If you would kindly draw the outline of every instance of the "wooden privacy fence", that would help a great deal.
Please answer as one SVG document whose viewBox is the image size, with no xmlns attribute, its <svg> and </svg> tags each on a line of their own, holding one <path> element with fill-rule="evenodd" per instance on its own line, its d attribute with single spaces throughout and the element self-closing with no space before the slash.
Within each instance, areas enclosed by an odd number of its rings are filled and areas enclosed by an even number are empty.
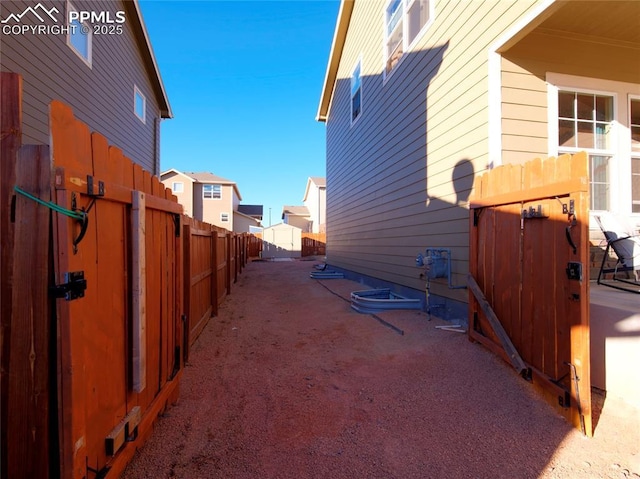
<svg viewBox="0 0 640 479">
<path fill-rule="evenodd" d="M 592 436 L 589 341 L 589 246 L 588 223 L 589 186 L 586 153 L 543 160 L 537 159 L 524 165 L 504 165 L 476 179 L 470 203 L 470 268 L 469 285 L 470 295 L 469 330 L 470 338 L 483 344 L 506 359 L 524 376 L 536 385 L 552 405 L 586 435 Z"/>
<path fill-rule="evenodd" d="M 183 220 L 184 244 L 184 312 L 187 319 L 187 325 L 185 329 L 184 360 L 188 359 L 189 349 L 211 317 L 218 313 L 218 306 L 231 291 L 231 284 L 236 282 L 239 275 L 250 257 L 254 256 L 250 250 L 251 246 L 260 241 L 251 234 L 234 234 L 225 229 L 184 216 Z"/>
<path fill-rule="evenodd" d="M 307 256 L 326 255 L 326 233 L 307 233 L 303 232 L 301 242 L 302 240 L 301 249 L 302 247 L 301 256 L 303 257 Z"/>
<path fill-rule="evenodd" d="M 50 107 L 51 146 L 20 145 L 20 77 L 2 74 L 2 206 L 13 214 L 2 216 L 2 417 L 2 477 L 74 478 L 117 477 L 151 431 L 154 419 L 178 396 L 180 378 L 190 345 L 227 294 L 248 258 L 248 238 L 182 216 L 182 207 L 159 180 L 128 159 L 99 133 L 91 133 L 86 125 L 75 119 L 69 106 L 53 101 Z"/>
</svg>

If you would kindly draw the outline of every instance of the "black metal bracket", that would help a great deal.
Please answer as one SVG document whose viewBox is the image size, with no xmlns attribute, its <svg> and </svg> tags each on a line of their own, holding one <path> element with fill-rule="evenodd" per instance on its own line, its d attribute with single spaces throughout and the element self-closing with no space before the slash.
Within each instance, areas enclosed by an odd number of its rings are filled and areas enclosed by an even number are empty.
<svg viewBox="0 0 640 479">
<path fill-rule="evenodd" d="M 569 408 L 571 404 L 570 392 L 565 391 L 563 396 L 558 396 L 558 402 L 561 407 L 565 408 Z"/>
<path fill-rule="evenodd" d="M 104 181 L 98 181 L 98 185 L 97 192 L 94 191 L 94 179 L 92 175 L 87 175 L 87 195 L 93 197 L 101 197 L 105 195 Z"/>
<path fill-rule="evenodd" d="M 55 298 L 63 298 L 68 301 L 84 297 L 84 293 L 87 287 L 87 282 L 84 278 L 84 271 L 79 271 L 75 272 L 67 272 L 64 276 L 65 283 L 49 288 L 51 293 Z"/>
<path fill-rule="evenodd" d="M 582 281 L 583 275 L 582 263 L 578 262 L 573 262 L 568 262 L 566 270 L 567 277 L 569 280 Z"/>
<path fill-rule="evenodd" d="M 112 467 L 106 466 L 99 470 L 92 468 L 87 464 L 86 467 L 87 471 L 94 474 L 94 478 L 97 479 L 101 479 L 106 478 L 111 468 Z"/>
<path fill-rule="evenodd" d="M 563 214 L 566 214 L 570 216 L 575 216 L 575 200 L 570 198 L 569 205 L 565 203 L 562 204 L 563 208 Z"/>
</svg>

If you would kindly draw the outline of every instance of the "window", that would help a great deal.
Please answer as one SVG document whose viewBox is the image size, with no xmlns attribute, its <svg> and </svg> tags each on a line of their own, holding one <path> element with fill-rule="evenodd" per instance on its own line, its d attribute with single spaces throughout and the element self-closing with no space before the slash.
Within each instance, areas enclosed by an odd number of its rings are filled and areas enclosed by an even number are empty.
<svg viewBox="0 0 640 479">
<path fill-rule="evenodd" d="M 138 88 L 138 87 L 134 85 L 134 112 L 137 117 L 144 123 L 146 122 L 146 99 L 145 97 Z"/>
<path fill-rule="evenodd" d="M 640 99 L 636 98 L 630 98 L 630 103 L 629 107 L 630 115 L 631 165 L 631 181 L 632 195 L 631 199 L 632 205 L 632 213 L 640 213 Z"/>
<path fill-rule="evenodd" d="M 67 5 L 67 26 L 69 27 L 67 37 L 67 43 L 76 54 L 91 68 L 92 62 L 92 32 L 89 24 L 83 23 L 76 19 L 70 22 L 68 20 L 70 11 L 77 12 L 76 8 L 69 2 Z"/>
<path fill-rule="evenodd" d="M 362 98 L 361 75 L 361 58 L 357 63 L 352 73 L 351 78 L 351 124 L 360 116 L 362 107 Z"/>
<path fill-rule="evenodd" d="M 172 185 L 172 192 L 175 193 L 182 193 L 184 190 L 184 186 L 183 182 L 173 182 Z"/>
<path fill-rule="evenodd" d="M 211 184 L 204 184 L 203 187 L 203 199 L 221 199 L 221 185 Z"/>
<path fill-rule="evenodd" d="M 229 214 L 227 213 L 221 213 L 220 219 L 221 217 L 221 222 L 228 222 L 229 220 Z"/>
<path fill-rule="evenodd" d="M 613 137 L 614 113 L 614 96 L 563 90 L 558 90 L 558 153 L 573 153 L 584 150 L 589 154 L 589 169 L 591 201 L 590 208 L 594 210 L 609 210 L 610 184 L 610 162 L 615 153 Z"/>
<path fill-rule="evenodd" d="M 390 74 L 401 59 L 404 53 L 410 49 L 413 45 L 432 18 L 430 0 L 390 0 L 385 10 L 385 33 L 384 56 L 386 64 L 384 70 L 385 74 L 385 78 Z"/>
</svg>

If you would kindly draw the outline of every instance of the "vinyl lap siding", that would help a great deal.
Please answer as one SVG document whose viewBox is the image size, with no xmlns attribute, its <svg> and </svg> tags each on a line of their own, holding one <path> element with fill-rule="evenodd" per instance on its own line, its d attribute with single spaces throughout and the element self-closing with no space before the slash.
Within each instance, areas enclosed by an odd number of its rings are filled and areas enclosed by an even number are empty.
<svg viewBox="0 0 640 479">
<path fill-rule="evenodd" d="M 522 163 L 536 157 L 543 157 L 548 155 L 548 125 L 546 72 L 553 72 L 600 79 L 640 83 L 640 71 L 637 67 L 638 63 L 638 50 L 622 46 L 596 42 L 556 35 L 552 32 L 535 30 L 514 47 L 504 54 L 502 61 L 502 142 L 504 163 Z"/>
<path fill-rule="evenodd" d="M 159 163 L 156 159 L 158 151 L 158 140 L 156 120 L 161 113 L 148 76 L 154 72 L 146 72 L 142 58 L 134 36 L 131 19 L 127 18 L 123 26 L 123 35 L 92 35 L 92 68 L 83 62 L 66 43 L 66 35 L 2 35 L 1 70 L 20 73 L 23 77 L 23 143 L 49 144 L 48 107 L 51 100 L 58 99 L 70 105 L 78 119 L 88 124 L 91 130 L 99 132 L 106 136 L 110 143 L 121 148 L 126 155 L 152 173 L 158 174 Z M 74 6 L 80 10 L 115 12 L 124 8 L 121 2 L 97 1 L 73 1 Z M 142 123 L 133 113 L 133 99 L 134 83 L 141 91 L 147 100 L 146 123 Z M 20 13 L 28 6 L 33 6 L 33 2 L 3 2 L 0 16 L 4 19 L 11 13 Z M 66 17 L 66 2 L 56 2 L 60 25 Z"/>
<path fill-rule="evenodd" d="M 442 1 L 435 4 L 435 21 L 415 48 L 405 56 L 385 83 L 382 76 L 383 13 L 385 2 L 355 2 L 327 121 L 327 219 L 328 262 L 337 266 L 419 290 L 424 290 L 424 283 L 414 265 L 415 255 L 428 247 L 452 247 L 455 284 L 464 283 L 468 265 L 468 212 L 466 200 L 474 176 L 486 168 L 488 153 L 487 53 L 489 46 L 534 2 L 480 2 Z M 361 54 L 362 58 L 362 116 L 350 126 L 350 72 Z M 445 287 L 437 288 L 437 294 L 466 302 L 466 292 Z M 452 179 L 455 164 L 468 159 L 467 168 L 460 173 L 467 176 L 455 179 L 459 192 L 455 191 Z"/>
</svg>

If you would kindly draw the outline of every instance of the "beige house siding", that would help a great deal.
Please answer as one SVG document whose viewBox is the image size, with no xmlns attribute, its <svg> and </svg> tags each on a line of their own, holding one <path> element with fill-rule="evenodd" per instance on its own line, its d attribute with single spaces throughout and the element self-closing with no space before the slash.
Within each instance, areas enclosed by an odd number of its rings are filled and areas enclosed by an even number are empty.
<svg viewBox="0 0 640 479">
<path fill-rule="evenodd" d="M 384 82 L 382 73 L 383 13 L 386 2 L 356 1 L 353 11 L 327 119 L 327 260 L 332 265 L 419 290 L 426 287 L 414 262 L 416 254 L 428 247 L 452 248 L 454 284 L 464 283 L 468 267 L 468 211 L 466 203 L 474 175 L 486 169 L 488 161 L 488 51 L 493 42 L 533 6 L 536 2 L 435 2 L 435 19 L 415 48 L 403 56 L 402 61 Z M 358 58 L 362 58 L 362 115 L 350 125 L 350 74 Z M 433 293 L 466 303 L 467 292 L 432 284 Z"/>
<path fill-rule="evenodd" d="M 547 88 L 546 80 L 547 72 L 561 73 L 597 79 L 621 81 L 631 83 L 640 83 L 640 53 L 637 47 L 609 42 L 597 41 L 556 34 L 540 28 L 535 30 L 502 55 L 502 129 L 503 163 L 522 163 L 537 156 L 546 156 L 548 152 L 548 131 Z"/>
<path fill-rule="evenodd" d="M 260 226 L 260 222 L 254 218 L 251 217 L 238 212 L 239 211 L 234 211 L 233 216 L 233 232 L 238 233 L 248 233 L 250 230 L 250 226 L 258 227 Z"/>
<path fill-rule="evenodd" d="M 176 182 L 183 182 L 183 192 L 180 193 L 172 192 L 177 198 L 179 203 L 183 205 L 185 214 L 189 216 L 194 216 L 194 210 L 193 197 L 194 185 L 192 181 L 188 178 L 175 172 L 171 171 L 161 176 L 162 182 L 166 188 L 172 189 L 173 183 Z"/>
<path fill-rule="evenodd" d="M 203 184 L 198 184 L 199 192 L 193 200 L 201 202 L 202 214 L 202 221 L 216 225 L 224 228 L 233 231 L 233 218 L 234 190 L 232 185 L 221 185 L 221 199 L 207 199 L 203 198 L 202 189 Z M 227 213 L 229 218 L 229 222 L 221 222 L 221 213 Z"/>
<path fill-rule="evenodd" d="M 309 212 L 312 233 L 317 233 L 324 232 L 326 223 L 326 186 L 318 186 L 310 177 L 307 186 L 308 190 L 303 201 L 305 206 Z"/>
<path fill-rule="evenodd" d="M 286 224 L 296 227 L 300 229 L 304 232 L 310 232 L 310 221 L 307 217 L 303 217 L 292 215 L 287 215 Z"/>
</svg>

